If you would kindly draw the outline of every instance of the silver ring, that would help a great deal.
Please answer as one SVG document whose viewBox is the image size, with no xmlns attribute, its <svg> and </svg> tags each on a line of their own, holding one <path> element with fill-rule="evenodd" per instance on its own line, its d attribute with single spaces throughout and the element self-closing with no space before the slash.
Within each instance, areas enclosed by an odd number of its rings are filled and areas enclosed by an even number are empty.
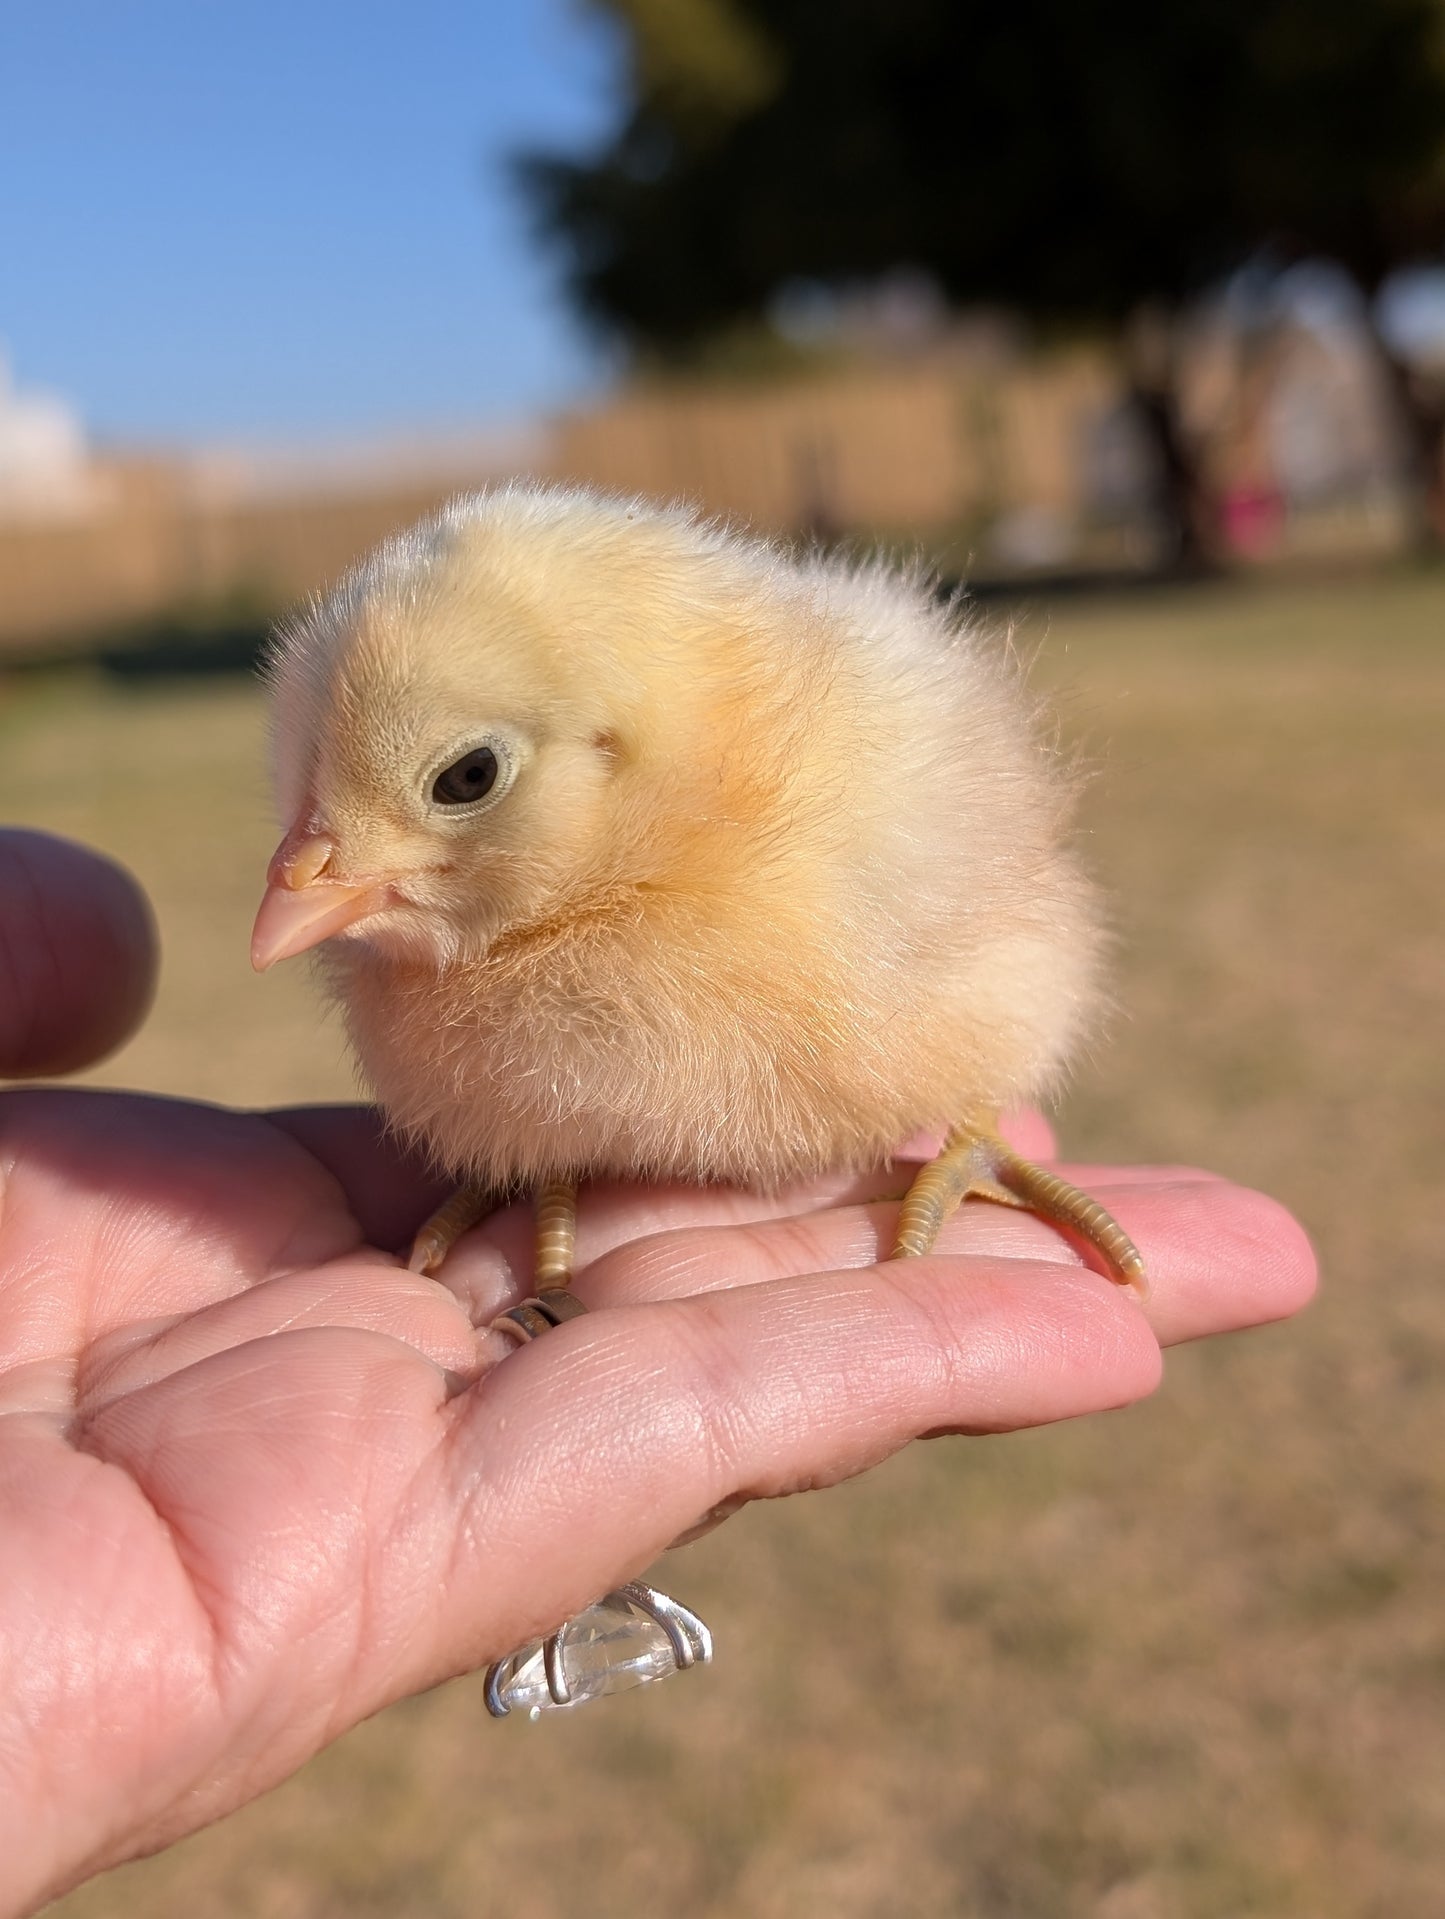
<svg viewBox="0 0 1445 1919">
<path fill-rule="evenodd" d="M 555 1288 L 543 1290 L 500 1315 L 491 1324 L 490 1330 L 504 1334 L 519 1343 L 528 1343 L 552 1328 L 586 1313 L 586 1306 L 569 1291 Z"/>
<path fill-rule="evenodd" d="M 486 1669 L 485 1702 L 490 1715 L 501 1718 L 520 1708 L 531 1718 L 657 1681 L 713 1659 L 712 1634 L 701 1619 L 671 1597 L 641 1582 L 631 1582 L 605 1595 L 544 1640 L 532 1642 Z"/>
<path fill-rule="evenodd" d="M 532 1717 L 656 1681 L 712 1660 L 712 1635 L 703 1621 L 671 1597 L 638 1581 L 610 1592 L 541 1641 L 534 1641 L 488 1667 L 485 1682 L 485 1702 L 490 1715 L 503 1718 L 520 1706 Z M 566 1289 L 550 1288 L 508 1310 L 492 1322 L 491 1329 L 523 1344 L 588 1311 L 582 1302 Z"/>
</svg>

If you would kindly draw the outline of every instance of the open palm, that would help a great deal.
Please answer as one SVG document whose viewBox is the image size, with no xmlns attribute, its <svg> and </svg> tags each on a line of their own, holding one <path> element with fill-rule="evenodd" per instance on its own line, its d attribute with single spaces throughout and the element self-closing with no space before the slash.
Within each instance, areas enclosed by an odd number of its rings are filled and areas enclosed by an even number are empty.
<svg viewBox="0 0 1445 1919">
<path fill-rule="evenodd" d="M 1141 1246 L 1155 1279 L 1147 1316 L 1036 1219 L 982 1205 L 966 1208 L 934 1258 L 877 1266 L 893 1210 L 860 1181 L 826 1183 L 772 1202 L 727 1192 L 601 1190 L 583 1194 L 577 1291 L 594 1311 L 516 1351 L 479 1329 L 529 1290 L 529 1227 L 519 1210 L 500 1214 L 463 1242 L 440 1284 L 403 1271 L 395 1254 L 437 1195 L 360 1108 L 256 1116 L 124 1095 L 23 1089 L 0 1097 L 0 1877 L 16 1911 L 112 1862 L 158 1846 L 244 1802 L 384 1703 L 511 1650 L 642 1568 L 700 1515 L 731 1494 L 771 1495 L 838 1480 L 931 1430 L 998 1430 L 1118 1405 L 1151 1390 L 1163 1341 L 1278 1317 L 1308 1295 L 1312 1266 L 1300 1232 L 1272 1203 L 1201 1175 L 1078 1169 Z M 93 977 L 67 983 L 50 960 L 33 978 L 9 955 L 28 1053 L 0 1026 L 0 1060 L 36 1065 L 47 1011 L 73 994 L 65 1030 L 105 998 Z M 1040 1151 L 1038 1122 L 1026 1122 L 1019 1144 Z M 0 860 L 0 960 L 4 960 L 5 872 Z"/>
</svg>

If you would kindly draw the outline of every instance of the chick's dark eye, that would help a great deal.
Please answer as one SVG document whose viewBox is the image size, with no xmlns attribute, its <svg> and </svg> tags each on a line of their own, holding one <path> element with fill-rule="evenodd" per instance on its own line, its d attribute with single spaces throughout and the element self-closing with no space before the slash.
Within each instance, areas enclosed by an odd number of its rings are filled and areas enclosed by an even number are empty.
<svg viewBox="0 0 1445 1919">
<path fill-rule="evenodd" d="M 478 747 L 438 774 L 432 789 L 432 800 L 439 805 L 463 805 L 481 798 L 491 791 L 498 777 L 499 765 L 496 753 L 489 747 Z"/>
</svg>

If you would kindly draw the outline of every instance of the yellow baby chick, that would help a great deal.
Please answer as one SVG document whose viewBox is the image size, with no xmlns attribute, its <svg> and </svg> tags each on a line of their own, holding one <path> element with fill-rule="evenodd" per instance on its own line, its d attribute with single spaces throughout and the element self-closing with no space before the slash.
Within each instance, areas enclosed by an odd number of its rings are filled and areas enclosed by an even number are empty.
<svg viewBox="0 0 1445 1919">
<path fill-rule="evenodd" d="M 947 1146 L 906 1199 L 895 1252 L 926 1252 L 950 1209 L 969 1191 L 1039 1212 L 1092 1238 L 1117 1279 L 1142 1283 L 1140 1256 L 1102 1208 L 996 1139 L 999 1107 L 1050 1094 L 1092 1018 L 1099 942 L 1096 905 L 1065 841 L 1072 786 L 1042 742 L 1012 663 L 918 581 L 884 566 L 789 555 L 676 510 L 521 484 L 463 499 L 383 546 L 280 638 L 272 670 L 276 775 L 287 832 L 272 862 L 252 948 L 258 969 L 325 942 L 325 978 L 343 1009 L 363 1075 L 391 1122 L 462 1181 L 460 1193 L 420 1233 L 412 1265 L 432 1272 L 497 1189 L 530 1188 L 539 1199 L 538 1287 L 567 1285 L 577 1180 L 592 1177 L 723 1181 L 767 1190 L 824 1170 L 878 1168 L 916 1130 L 950 1124 Z"/>
</svg>

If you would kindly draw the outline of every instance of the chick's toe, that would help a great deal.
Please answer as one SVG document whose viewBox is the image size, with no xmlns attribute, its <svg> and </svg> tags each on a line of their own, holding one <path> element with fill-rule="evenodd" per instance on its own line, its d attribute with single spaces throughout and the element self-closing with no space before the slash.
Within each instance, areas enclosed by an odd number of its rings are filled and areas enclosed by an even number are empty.
<svg viewBox="0 0 1445 1919">
<path fill-rule="evenodd" d="M 917 1257 L 931 1251 L 946 1220 L 966 1197 L 979 1198 L 1022 1209 L 1074 1232 L 1098 1251 L 1111 1278 L 1144 1296 L 1148 1289 L 1143 1258 L 1125 1232 L 1101 1204 L 1050 1171 L 1020 1157 L 999 1138 L 990 1123 L 970 1122 L 951 1128 L 939 1156 L 920 1171 L 902 1204 L 892 1258 Z"/>
<path fill-rule="evenodd" d="M 483 1218 L 490 1209 L 494 1197 L 489 1187 L 464 1182 L 424 1223 L 416 1234 L 407 1262 L 410 1271 L 435 1278 L 459 1239 Z"/>
</svg>

